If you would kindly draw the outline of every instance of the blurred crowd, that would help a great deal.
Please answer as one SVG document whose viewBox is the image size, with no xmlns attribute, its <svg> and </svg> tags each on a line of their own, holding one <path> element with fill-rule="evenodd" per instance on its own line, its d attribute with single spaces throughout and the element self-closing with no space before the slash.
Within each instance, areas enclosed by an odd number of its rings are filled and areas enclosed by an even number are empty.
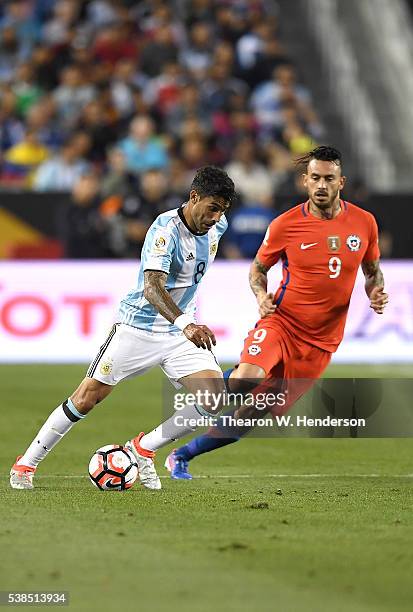
<svg viewBox="0 0 413 612">
<path fill-rule="evenodd" d="M 140 0 L 11 0 L 0 5 L 0 188 L 70 193 L 69 201 L 59 209 L 59 231 L 68 257 L 136 257 L 149 224 L 161 212 L 180 205 L 186 198 L 195 169 L 211 162 L 225 168 L 235 183 L 240 198 L 232 213 L 224 250 L 226 257 L 253 257 L 268 222 L 276 213 L 278 196 L 301 191 L 291 158 L 307 151 L 323 138 L 323 130 L 309 95 L 278 36 L 283 23 L 274 0 Z"/>
</svg>

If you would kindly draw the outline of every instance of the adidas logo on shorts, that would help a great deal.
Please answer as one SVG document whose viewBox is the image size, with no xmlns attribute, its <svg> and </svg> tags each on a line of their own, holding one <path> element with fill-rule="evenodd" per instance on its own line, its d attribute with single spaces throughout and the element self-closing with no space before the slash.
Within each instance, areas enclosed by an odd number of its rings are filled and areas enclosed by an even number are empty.
<svg viewBox="0 0 413 612">
<path fill-rule="evenodd" d="M 192 252 L 191 251 L 187 257 L 186 256 L 186 261 L 189 261 L 194 260 L 194 256 Z"/>
</svg>

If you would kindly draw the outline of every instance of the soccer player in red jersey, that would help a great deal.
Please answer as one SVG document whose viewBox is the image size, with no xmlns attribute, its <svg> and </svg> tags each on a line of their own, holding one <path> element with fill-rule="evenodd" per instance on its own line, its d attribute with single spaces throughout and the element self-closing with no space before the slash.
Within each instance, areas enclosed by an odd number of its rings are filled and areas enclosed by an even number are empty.
<svg viewBox="0 0 413 612">
<path fill-rule="evenodd" d="M 378 232 L 376 222 L 372 214 L 342 199 L 340 195 L 346 180 L 342 173 L 341 153 L 329 146 L 319 146 L 297 161 L 305 164 L 304 183 L 308 193 L 308 200 L 283 213 L 272 221 L 250 269 L 250 286 L 257 299 L 260 318 L 246 338 L 238 367 L 226 373 L 230 391 L 237 391 L 240 383 L 246 380 L 280 379 L 296 382 L 284 412 L 311 386 L 312 382 L 321 376 L 342 340 L 349 304 L 360 264 L 366 279 L 365 287 L 371 308 L 378 314 L 382 314 L 389 298 L 384 291 L 384 280 L 379 264 Z M 189 461 L 196 456 L 237 440 L 246 431 L 217 426 L 222 435 L 216 435 L 213 429 L 170 454 L 165 464 L 173 478 L 190 478 L 187 467 Z M 267 273 L 280 259 L 282 263 L 284 277 L 275 293 L 267 290 Z M 241 407 L 233 413 L 237 417 L 246 416 Z"/>
</svg>

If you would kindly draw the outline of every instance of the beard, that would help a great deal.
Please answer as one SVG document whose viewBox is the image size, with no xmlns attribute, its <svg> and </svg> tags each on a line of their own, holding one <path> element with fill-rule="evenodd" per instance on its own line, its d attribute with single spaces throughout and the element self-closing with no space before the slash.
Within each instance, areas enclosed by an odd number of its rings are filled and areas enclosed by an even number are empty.
<svg viewBox="0 0 413 612">
<path fill-rule="evenodd" d="M 317 195 L 315 192 L 311 198 L 312 203 L 319 209 L 324 210 L 332 207 L 334 203 L 337 199 L 339 194 L 338 190 L 330 196 L 327 192 Z"/>
</svg>

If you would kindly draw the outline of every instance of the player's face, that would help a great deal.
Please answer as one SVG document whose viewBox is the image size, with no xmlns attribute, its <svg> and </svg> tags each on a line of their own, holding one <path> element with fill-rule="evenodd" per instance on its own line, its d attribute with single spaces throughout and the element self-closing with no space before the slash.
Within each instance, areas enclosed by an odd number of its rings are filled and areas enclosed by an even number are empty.
<svg viewBox="0 0 413 612">
<path fill-rule="evenodd" d="M 334 162 L 324 161 L 314 159 L 309 162 L 307 169 L 307 173 L 303 175 L 304 186 L 307 190 L 310 199 L 314 205 L 321 209 L 327 208 L 331 207 L 338 198 L 340 190 L 344 187 L 345 177 L 341 175 L 341 167 Z"/>
<path fill-rule="evenodd" d="M 206 232 L 214 226 L 220 219 L 225 212 L 229 207 L 228 203 L 222 198 L 214 196 L 200 197 L 195 191 L 191 191 L 190 197 L 192 206 L 191 209 L 191 214 L 193 222 L 198 232 Z"/>
</svg>

